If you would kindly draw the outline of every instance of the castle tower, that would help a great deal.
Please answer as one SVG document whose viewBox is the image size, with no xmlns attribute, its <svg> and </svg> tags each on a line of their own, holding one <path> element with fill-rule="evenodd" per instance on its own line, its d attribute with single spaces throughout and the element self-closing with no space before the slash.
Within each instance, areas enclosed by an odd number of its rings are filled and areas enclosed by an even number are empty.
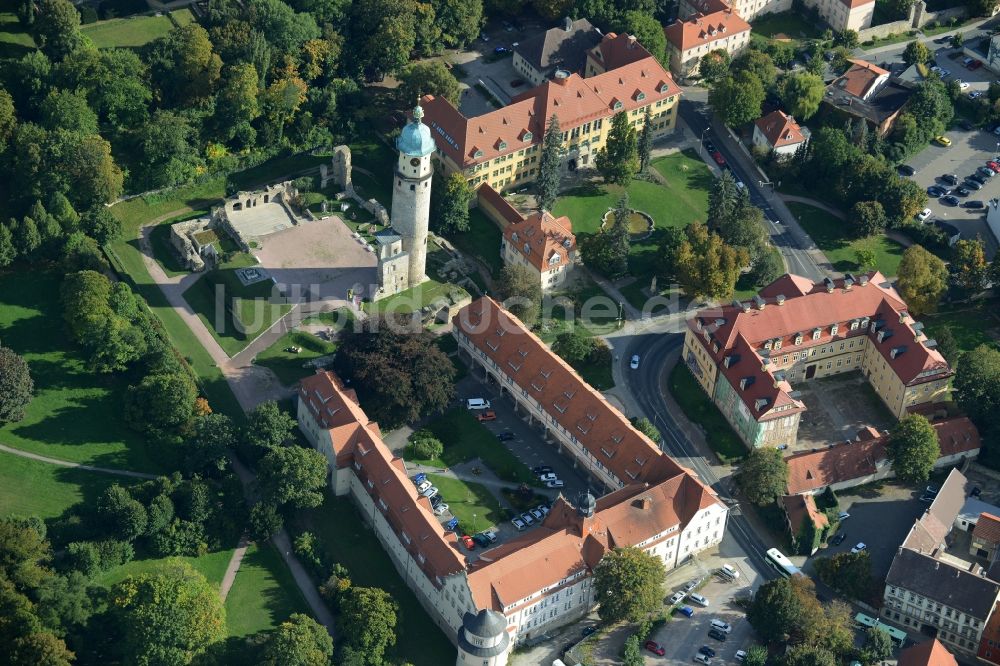
<svg viewBox="0 0 1000 666">
<path fill-rule="evenodd" d="M 402 239 L 403 251 L 409 255 L 408 284 L 411 288 L 425 280 L 426 250 L 430 204 L 432 173 L 431 155 L 436 147 L 429 128 L 421 122 L 423 111 L 419 104 L 413 109 L 413 120 L 404 127 L 396 142 L 399 153 L 394 183 L 391 213 L 391 225 Z"/>
<path fill-rule="evenodd" d="M 506 666 L 512 645 L 507 629 L 507 619 L 501 614 L 493 610 L 485 609 L 475 614 L 467 611 L 464 615 L 462 625 L 458 633 L 458 654 L 456 666 Z"/>
</svg>

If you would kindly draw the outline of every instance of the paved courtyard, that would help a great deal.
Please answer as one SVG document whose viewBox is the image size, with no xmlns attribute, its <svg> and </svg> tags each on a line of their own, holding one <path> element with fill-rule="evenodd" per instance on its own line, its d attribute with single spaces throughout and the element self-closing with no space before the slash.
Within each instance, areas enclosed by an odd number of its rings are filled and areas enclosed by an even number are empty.
<svg viewBox="0 0 1000 666">
<path fill-rule="evenodd" d="M 967 131 L 955 128 L 948 131 L 947 135 L 953 143 L 947 148 L 932 144 L 906 162 L 918 172 L 911 178 L 923 188 L 939 183 L 938 179 L 945 174 L 956 174 L 960 180 L 972 174 L 987 161 L 1000 153 L 1000 136 L 983 130 Z M 997 251 L 997 241 L 985 224 L 985 213 L 983 209 L 970 209 L 949 206 L 932 197 L 927 205 L 933 213 L 933 217 L 955 225 L 964 238 L 982 237 L 986 244 L 989 258 Z M 962 200 L 980 200 L 984 202 L 1000 197 L 1000 177 L 993 177 L 980 191 L 974 191 Z"/>
<path fill-rule="evenodd" d="M 375 254 L 368 251 L 363 243 L 352 236 L 349 228 L 335 215 L 315 221 L 302 221 L 296 226 L 279 231 L 260 239 L 261 247 L 253 251 L 261 266 L 267 269 L 278 283 L 286 286 L 286 293 L 295 298 L 295 293 L 308 294 L 311 299 L 346 299 L 347 289 L 363 287 L 366 294 L 377 283 L 376 260 Z"/>
<path fill-rule="evenodd" d="M 865 426 L 872 426 L 880 430 L 890 428 L 894 422 L 891 414 L 875 393 L 864 376 L 857 371 L 831 377 L 798 382 L 793 388 L 801 393 L 801 399 L 808 409 L 802 416 L 799 428 L 797 443 L 792 450 L 807 450 L 852 438 Z"/>
</svg>

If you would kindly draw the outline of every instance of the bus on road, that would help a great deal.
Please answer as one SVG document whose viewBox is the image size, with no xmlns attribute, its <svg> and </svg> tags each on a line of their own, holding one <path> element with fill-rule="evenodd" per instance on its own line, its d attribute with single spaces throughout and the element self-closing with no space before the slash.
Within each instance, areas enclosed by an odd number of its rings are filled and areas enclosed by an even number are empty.
<svg viewBox="0 0 1000 666">
<path fill-rule="evenodd" d="M 782 576 L 787 577 L 795 575 L 800 575 L 801 571 L 783 554 L 777 548 L 771 548 L 766 553 L 766 558 L 769 564 L 779 572 Z"/>
</svg>

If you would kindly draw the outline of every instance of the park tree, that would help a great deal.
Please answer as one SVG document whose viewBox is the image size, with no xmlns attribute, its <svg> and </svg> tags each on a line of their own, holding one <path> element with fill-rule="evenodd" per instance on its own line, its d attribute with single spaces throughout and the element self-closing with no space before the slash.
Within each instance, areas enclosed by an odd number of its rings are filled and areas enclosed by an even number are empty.
<svg viewBox="0 0 1000 666">
<path fill-rule="evenodd" d="M 422 429 L 415 432 L 410 438 L 410 446 L 415 456 L 420 459 L 429 460 L 440 458 L 443 453 L 444 447 L 442 442 L 428 429 Z"/>
<path fill-rule="evenodd" d="M 126 395 L 124 407 L 125 417 L 133 428 L 154 435 L 164 435 L 185 432 L 193 417 L 193 408 L 197 393 L 195 385 L 189 376 L 183 372 L 173 372 L 147 375 L 136 385 L 130 386 Z"/>
<path fill-rule="evenodd" d="M 745 657 L 743 661 L 744 666 L 765 666 L 768 658 L 767 648 L 760 645 L 753 645 L 747 649 Z"/>
<path fill-rule="evenodd" d="M 148 512 L 143 504 L 132 497 L 128 490 L 117 484 L 113 484 L 105 490 L 99 498 L 96 509 L 99 520 L 118 540 L 133 541 L 147 532 Z"/>
<path fill-rule="evenodd" d="M 875 582 L 872 576 L 870 555 L 866 550 L 856 553 L 844 552 L 828 557 L 823 557 L 815 559 L 815 568 L 819 579 L 827 585 L 850 598 L 865 602 L 870 600 L 875 589 Z"/>
<path fill-rule="evenodd" d="M 44 54 L 54 61 L 61 60 L 84 44 L 86 40 L 80 31 L 80 15 L 75 6 L 67 0 L 39 0 L 35 5 L 34 19 L 29 27 L 35 42 Z"/>
<path fill-rule="evenodd" d="M 592 352 L 594 344 L 594 338 L 577 328 L 572 330 L 559 334 L 553 344 L 552 348 L 554 352 L 569 363 L 574 365 L 586 361 Z"/>
<path fill-rule="evenodd" d="M 389 429 L 402 423 L 415 421 L 431 413 L 443 410 L 454 396 L 455 367 L 446 354 L 436 345 L 434 336 L 426 332 L 399 331 L 397 326 L 380 320 L 367 322 L 362 330 L 342 332 L 337 355 L 334 360 L 334 368 L 342 378 L 349 379 L 360 396 L 363 404 L 370 405 L 365 411 L 384 428 Z"/>
<path fill-rule="evenodd" d="M 221 413 L 211 413 L 194 419 L 192 433 L 186 444 L 186 454 L 184 458 L 184 465 L 191 472 L 209 476 L 217 476 L 226 470 L 230 461 L 230 452 L 236 442 L 237 430 L 228 416 Z"/>
<path fill-rule="evenodd" d="M 248 415 L 247 424 L 242 431 L 242 441 L 247 445 L 271 450 L 282 447 L 291 439 L 293 431 L 296 425 L 295 419 L 279 407 L 276 401 L 266 401 L 254 408 Z"/>
<path fill-rule="evenodd" d="M 947 288 L 947 270 L 943 261 L 929 252 L 919 245 L 912 245 L 904 251 L 898 271 L 898 287 L 901 295 L 913 314 L 926 314 L 934 311 Z"/>
<path fill-rule="evenodd" d="M 605 231 L 608 237 L 610 264 L 607 271 L 611 277 L 619 277 L 626 274 L 628 270 L 628 258 L 630 247 L 630 237 L 629 222 L 631 214 L 627 190 L 618 201 L 613 212 L 613 219 L 610 228 Z"/>
<path fill-rule="evenodd" d="M 729 72 L 731 61 L 730 54 L 724 49 L 715 49 L 702 56 L 699 65 L 699 72 L 704 80 L 710 83 L 717 81 L 726 76 Z"/>
<path fill-rule="evenodd" d="M 557 117 L 554 113 L 549 120 L 544 136 L 536 186 L 538 191 L 537 198 L 538 205 L 541 210 L 551 210 L 557 198 L 561 180 L 562 134 Z"/>
<path fill-rule="evenodd" d="M 81 227 L 86 234 L 92 238 L 99 244 L 104 245 L 121 237 L 123 231 L 121 222 L 106 206 L 100 205 L 92 208 L 83 214 L 81 218 Z"/>
<path fill-rule="evenodd" d="M 260 663 L 266 666 L 329 666 L 333 655 L 333 641 L 327 629 L 305 614 L 295 613 L 268 634 L 262 651 Z"/>
<path fill-rule="evenodd" d="M 867 243 L 856 248 L 854 252 L 855 260 L 860 270 L 865 271 L 871 270 L 875 268 L 877 263 L 877 253 L 871 244 Z"/>
<path fill-rule="evenodd" d="M 818 646 L 804 644 L 800 644 L 790 648 L 785 654 L 782 660 L 782 666 L 837 666 L 838 662 L 836 655 L 826 648 Z"/>
<path fill-rule="evenodd" d="M 709 195 L 709 204 L 707 216 L 707 223 L 711 229 L 718 230 L 733 213 L 735 209 L 739 192 L 735 178 L 729 170 L 723 170 L 721 176 L 715 180 Z"/>
<path fill-rule="evenodd" d="M 746 617 L 763 643 L 801 643 L 826 648 L 838 654 L 843 648 L 842 644 L 846 636 L 849 648 L 851 639 L 849 607 L 835 602 L 824 607 L 817 601 L 813 582 L 805 576 L 794 576 L 767 582 L 757 590 Z"/>
<path fill-rule="evenodd" d="M 825 92 L 825 85 L 823 79 L 818 75 L 806 72 L 795 72 L 784 76 L 781 80 L 778 87 L 779 96 L 786 107 L 792 115 L 801 120 L 809 119 L 817 112 Z"/>
<path fill-rule="evenodd" d="M 690 298 L 706 297 L 722 300 L 729 298 L 733 294 L 736 282 L 742 269 L 748 263 L 749 258 L 745 250 L 728 246 L 718 234 L 709 232 L 707 227 L 703 224 L 696 222 L 689 225 L 685 230 L 685 238 L 677 249 L 674 259 L 674 271 L 679 284 Z"/>
<path fill-rule="evenodd" d="M 258 463 L 258 482 L 263 498 L 276 506 L 290 505 L 296 508 L 314 508 L 323 503 L 322 490 L 326 483 L 327 473 L 327 462 L 325 456 L 318 451 L 297 446 L 271 449 Z"/>
<path fill-rule="evenodd" d="M 906 483 L 917 484 L 926 482 L 937 460 L 941 454 L 938 438 L 934 428 L 924 416 L 919 414 L 910 414 L 901 419 L 892 429 L 888 443 L 887 452 L 897 477 Z"/>
<path fill-rule="evenodd" d="M 12 135 L 17 122 L 17 116 L 13 98 L 7 90 L 0 86 L 0 154 L 5 150 Z"/>
<path fill-rule="evenodd" d="M 918 40 L 915 40 L 908 43 L 902 54 L 903 61 L 908 65 L 921 64 L 927 63 L 931 56 L 930 49 L 923 43 Z"/>
<path fill-rule="evenodd" d="M 857 236 L 862 238 L 879 235 L 884 232 L 888 222 L 884 209 L 881 203 L 877 201 L 858 201 L 851 207 L 850 219 Z"/>
<path fill-rule="evenodd" d="M 863 664 L 871 665 L 880 663 L 890 658 L 893 652 L 894 648 L 891 637 L 887 631 L 878 625 L 867 629 L 865 633 L 865 643 L 861 653 L 861 659 Z"/>
<path fill-rule="evenodd" d="M 646 172 L 650 162 L 653 145 L 653 124 L 650 106 L 647 106 L 645 111 L 642 129 L 639 134 L 637 148 L 638 152 L 640 172 Z"/>
<path fill-rule="evenodd" d="M 756 505 L 765 506 L 774 502 L 777 498 L 786 493 L 788 478 L 788 466 L 784 459 L 780 450 L 770 447 L 754 448 L 740 465 L 735 479 L 746 497 Z"/>
<path fill-rule="evenodd" d="M 15 245 L 13 235 L 9 226 L 0 221 L 0 268 L 4 268 L 12 264 L 18 255 L 18 249 Z"/>
<path fill-rule="evenodd" d="M 766 95 L 766 89 L 760 78 L 749 70 L 741 70 L 736 73 L 719 80 L 712 88 L 709 93 L 709 103 L 715 113 L 730 127 L 740 127 L 753 121 L 761 116 L 762 105 Z"/>
<path fill-rule="evenodd" d="M 659 443 L 661 439 L 661 433 L 647 417 L 634 417 L 632 420 L 632 425 L 638 430 L 647 436 L 655 443 Z"/>
<path fill-rule="evenodd" d="M 187 664 L 211 644 L 224 638 L 226 634 L 225 612 L 217 591 L 211 587 L 204 576 L 188 564 L 179 560 L 170 560 L 149 572 L 128 577 L 113 587 L 110 596 L 111 612 L 121 633 L 117 646 L 125 662 L 142 666 L 170 666 Z"/>
<path fill-rule="evenodd" d="M 1000 411 L 1000 351 L 989 345 L 984 344 L 962 354 L 959 359 L 953 384 L 954 396 L 959 406 L 971 418 L 987 437 L 1000 434 L 1000 428 L 997 424 L 996 416 Z"/>
<path fill-rule="evenodd" d="M 483 0 L 437 0 L 434 4 L 436 21 L 442 26 L 442 39 L 446 47 L 461 47 L 473 41 L 478 36 L 483 20 Z"/>
<path fill-rule="evenodd" d="M 621 621 L 640 622 L 661 606 L 663 594 L 664 565 L 661 559 L 636 547 L 614 548 L 604 555 L 595 570 L 595 599 L 599 605 L 599 614 L 603 622 L 613 624 Z"/>
<path fill-rule="evenodd" d="M 176 106 L 191 106 L 213 94 L 221 76 L 222 60 L 215 52 L 206 30 L 198 22 L 176 27 L 168 35 L 152 43 L 150 59 L 152 78 L 160 88 L 167 103 Z"/>
<path fill-rule="evenodd" d="M 409 62 L 410 55 L 416 47 L 417 37 L 416 3 L 393 0 L 360 0 L 352 4 L 349 34 L 361 36 L 349 54 L 349 64 L 359 75 L 368 80 L 373 80 L 383 75 L 395 73 Z"/>
<path fill-rule="evenodd" d="M 751 202 L 748 188 L 744 188 L 738 192 L 734 206 L 730 214 L 721 220 L 718 229 L 718 233 L 728 245 L 745 250 L 749 260 L 752 264 L 764 253 L 768 245 L 768 232 L 764 225 L 763 211 Z"/>
<path fill-rule="evenodd" d="M 634 36 L 639 43 L 664 67 L 669 67 L 669 57 L 667 51 L 667 42 L 662 24 L 647 11 L 632 10 L 624 13 L 619 34 L 624 33 Z"/>
<path fill-rule="evenodd" d="M 624 111 L 620 111 L 614 115 L 605 145 L 598 152 L 595 158 L 595 166 L 606 182 L 626 187 L 639 169 L 638 143 L 635 130 L 629 123 L 628 114 Z"/>
<path fill-rule="evenodd" d="M 398 606 L 387 592 L 378 588 L 350 587 L 340 600 L 340 629 L 344 637 L 345 645 L 361 658 L 357 663 L 367 666 L 378 666 L 382 664 L 385 650 L 395 644 L 395 629 L 397 621 Z"/>
<path fill-rule="evenodd" d="M 454 105 L 458 107 L 461 89 L 458 81 L 449 69 L 440 60 L 413 63 L 405 67 L 399 75 L 400 84 L 397 89 L 396 104 L 398 108 L 409 110 L 417 103 L 422 95 L 431 95 L 445 98 Z"/>
<path fill-rule="evenodd" d="M 32 399 L 34 392 L 34 385 L 27 362 L 10 348 L 0 346 L 0 424 L 17 422 L 23 419 L 26 410 Z"/>
<path fill-rule="evenodd" d="M 226 134 L 232 136 L 240 123 L 249 123 L 258 118 L 261 112 L 259 101 L 260 89 L 260 76 L 252 63 L 236 63 L 226 67 L 222 84 L 217 94 L 216 115 Z"/>
<path fill-rule="evenodd" d="M 54 89 L 50 91 L 41 104 L 41 122 L 43 127 L 50 131 L 60 130 L 85 134 L 98 134 L 98 116 L 90 107 L 86 97 L 81 91 L 58 90 Z"/>
<path fill-rule="evenodd" d="M 57 132 L 57 139 L 54 143 L 53 150 L 60 158 L 50 163 L 49 168 L 58 170 L 58 183 L 76 209 L 85 210 L 93 206 L 107 204 L 118 198 L 123 190 L 124 175 L 112 156 L 110 143 L 100 136 Z"/>
<path fill-rule="evenodd" d="M 468 231 L 470 226 L 469 205 L 474 195 L 471 188 L 462 172 L 455 172 L 447 176 L 437 172 L 434 179 L 439 181 L 433 184 L 431 193 L 432 218 L 435 222 L 434 231 L 443 235 L 449 235 Z"/>
<path fill-rule="evenodd" d="M 0 518 L 0 581 L 8 581 L 21 592 L 35 590 L 54 574 L 47 566 L 52 556 L 50 545 L 46 538 L 46 526 L 39 518 L 21 518 L 10 515 Z M 0 627 L 4 624 L 0 618 Z"/>
<path fill-rule="evenodd" d="M 532 326 L 537 320 L 541 310 L 542 290 L 537 273 L 525 266 L 518 264 L 506 264 L 502 270 L 495 286 L 499 297 L 507 310 L 516 316 L 527 326 Z"/>
<path fill-rule="evenodd" d="M 934 329 L 934 338 L 937 344 L 937 349 L 954 368 L 961 354 L 957 341 L 950 325 L 946 324 L 942 324 Z"/>
<path fill-rule="evenodd" d="M 259 501 L 252 506 L 249 513 L 249 528 L 250 536 L 259 543 L 264 543 L 283 528 L 283 517 L 275 505 L 269 502 Z"/>
<path fill-rule="evenodd" d="M 636 633 L 632 633 L 626 640 L 623 648 L 622 657 L 622 666 L 644 666 L 645 661 L 640 648 L 640 636 Z"/>
<path fill-rule="evenodd" d="M 135 147 L 142 160 L 134 166 L 130 174 L 131 181 L 144 188 L 153 189 L 179 184 L 193 179 L 204 166 L 197 144 L 197 129 L 186 115 L 166 110 L 157 110 L 143 127 L 136 129 Z"/>
<path fill-rule="evenodd" d="M 974 239 L 962 239 L 957 241 L 952 251 L 951 267 L 957 284 L 968 292 L 977 293 L 985 289 L 988 282 L 989 272 L 989 266 L 986 260 L 984 242 L 979 238 Z"/>
<path fill-rule="evenodd" d="M 768 89 L 775 83 L 777 76 L 777 69 L 771 56 L 764 52 L 753 48 L 749 48 L 743 51 L 738 57 L 733 60 L 730 70 L 735 74 L 744 72 L 755 76 L 764 88 Z"/>
</svg>

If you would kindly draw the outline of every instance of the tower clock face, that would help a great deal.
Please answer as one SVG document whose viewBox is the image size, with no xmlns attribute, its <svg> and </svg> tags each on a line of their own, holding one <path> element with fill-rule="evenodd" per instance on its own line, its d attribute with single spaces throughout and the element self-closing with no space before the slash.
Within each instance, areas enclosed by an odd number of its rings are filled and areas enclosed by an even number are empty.
<svg viewBox="0 0 1000 666">
<path fill-rule="evenodd" d="M 413 167 L 419 166 L 420 162 L 419 158 L 413 157 L 410 161 L 411 166 L 415 166 Z"/>
</svg>

